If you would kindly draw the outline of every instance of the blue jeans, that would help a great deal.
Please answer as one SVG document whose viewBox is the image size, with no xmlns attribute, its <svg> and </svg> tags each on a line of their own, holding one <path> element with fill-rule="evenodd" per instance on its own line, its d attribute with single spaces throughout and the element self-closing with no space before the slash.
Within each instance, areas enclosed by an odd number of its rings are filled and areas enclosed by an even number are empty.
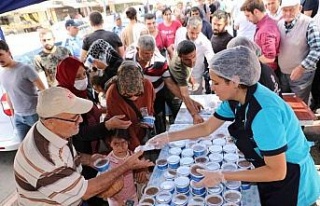
<svg viewBox="0 0 320 206">
<path fill-rule="evenodd" d="M 19 137 L 22 141 L 26 135 L 31 127 L 32 127 L 35 122 L 38 121 L 38 114 L 36 114 L 24 116 L 18 114 L 14 114 L 14 122 L 15 128 L 17 132 L 18 137 Z"/>
</svg>

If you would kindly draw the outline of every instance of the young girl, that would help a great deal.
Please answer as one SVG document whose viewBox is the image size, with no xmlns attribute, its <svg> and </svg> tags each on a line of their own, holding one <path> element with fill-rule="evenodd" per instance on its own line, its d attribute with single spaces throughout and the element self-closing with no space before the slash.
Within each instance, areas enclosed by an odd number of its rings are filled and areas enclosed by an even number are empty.
<svg viewBox="0 0 320 206">
<path fill-rule="evenodd" d="M 118 129 L 120 130 L 115 130 L 115 134 L 109 139 L 109 144 L 112 149 L 113 150 L 109 153 L 108 158 L 110 162 L 110 168 L 114 168 L 122 164 L 132 153 L 128 148 L 128 144 L 129 136 L 127 130 L 122 130 Z M 122 206 L 128 200 L 133 200 L 135 205 L 139 204 L 138 203 L 138 198 L 134 182 L 134 175 L 133 171 L 128 171 L 128 172 L 124 174 L 124 187 L 117 194 L 110 198 L 108 198 L 108 202 L 109 206 Z"/>
</svg>

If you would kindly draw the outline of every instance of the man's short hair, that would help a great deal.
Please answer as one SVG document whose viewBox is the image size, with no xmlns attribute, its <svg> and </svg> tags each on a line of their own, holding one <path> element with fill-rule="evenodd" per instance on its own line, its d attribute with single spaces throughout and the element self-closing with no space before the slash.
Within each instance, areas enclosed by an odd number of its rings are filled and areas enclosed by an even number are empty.
<svg viewBox="0 0 320 206">
<path fill-rule="evenodd" d="M 137 47 L 141 49 L 149 51 L 154 50 L 155 50 L 156 45 L 154 37 L 150 35 L 142 35 L 144 36 L 140 36 L 138 40 Z"/>
<path fill-rule="evenodd" d="M 52 31 L 53 30 L 51 30 L 47 28 L 43 28 L 38 30 L 39 34 L 39 36 L 40 38 L 46 34 L 50 33 L 54 38 L 54 35 Z"/>
<path fill-rule="evenodd" d="M 89 20 L 92 26 L 97 26 L 103 24 L 103 17 L 101 13 L 97 11 L 94 11 L 90 13 L 89 16 Z"/>
<path fill-rule="evenodd" d="M 0 40 L 0 50 L 5 50 L 3 51 L 9 52 L 9 47 L 7 43 L 3 40 Z"/>
<path fill-rule="evenodd" d="M 224 19 L 225 22 L 228 22 L 229 16 L 228 18 L 228 13 L 224 11 L 220 10 L 215 11 L 212 15 L 212 18 L 215 17 L 219 20 Z"/>
<path fill-rule="evenodd" d="M 200 25 L 202 28 L 202 19 L 200 17 L 196 16 L 193 16 L 189 18 L 187 23 L 187 27 L 190 28 L 190 27 L 193 28 L 198 28 Z"/>
<path fill-rule="evenodd" d="M 155 15 L 151 13 L 148 13 L 144 15 L 144 19 L 145 21 L 148 20 L 155 19 Z"/>
<path fill-rule="evenodd" d="M 241 11 L 245 11 L 253 13 L 254 9 L 256 9 L 260 11 L 261 12 L 265 12 L 265 6 L 263 0 L 246 0 L 242 5 L 240 9 Z"/>
<path fill-rule="evenodd" d="M 182 55 L 186 55 L 191 53 L 192 52 L 196 50 L 196 46 L 195 45 L 192 41 L 188 40 L 184 40 L 178 44 L 177 49 L 177 53 L 179 57 Z"/>
</svg>

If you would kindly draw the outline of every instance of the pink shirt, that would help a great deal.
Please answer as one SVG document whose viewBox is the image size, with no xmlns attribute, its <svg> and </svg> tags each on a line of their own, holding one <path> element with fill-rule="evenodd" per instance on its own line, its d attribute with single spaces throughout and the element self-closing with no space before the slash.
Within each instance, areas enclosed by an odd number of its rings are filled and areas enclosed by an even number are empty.
<svg viewBox="0 0 320 206">
<path fill-rule="evenodd" d="M 124 187 L 115 195 L 111 198 L 108 198 L 108 202 L 109 206 L 120 206 L 124 205 L 125 201 L 129 199 L 134 200 L 136 206 L 138 202 L 137 194 L 134 182 L 133 171 L 128 171 L 123 175 L 124 177 Z M 113 151 L 109 153 L 108 158 L 110 162 L 110 168 L 115 168 L 122 164 L 131 154 L 132 153 L 128 151 L 128 155 L 124 158 L 120 158 L 114 155 Z"/>
<path fill-rule="evenodd" d="M 262 53 L 266 58 L 271 58 L 269 59 L 275 58 L 278 56 L 280 43 L 280 32 L 277 25 L 277 22 L 271 18 L 267 15 L 265 15 L 256 25 L 256 32 L 254 38 L 255 44 L 256 42 L 261 49 Z M 276 70 L 277 68 L 277 61 L 274 62 L 267 65 L 273 69 Z"/>
<path fill-rule="evenodd" d="M 175 36 L 177 29 L 181 27 L 182 26 L 180 22 L 175 20 L 173 20 L 170 26 L 166 26 L 163 22 L 158 25 L 158 30 L 164 35 L 162 36 L 166 36 L 168 41 L 168 45 L 174 44 Z"/>
</svg>

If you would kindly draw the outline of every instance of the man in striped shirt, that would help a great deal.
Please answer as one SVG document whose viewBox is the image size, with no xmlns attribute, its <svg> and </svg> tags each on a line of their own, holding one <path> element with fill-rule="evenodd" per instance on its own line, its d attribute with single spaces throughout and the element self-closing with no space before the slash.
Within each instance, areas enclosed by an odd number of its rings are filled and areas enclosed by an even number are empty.
<svg viewBox="0 0 320 206">
<path fill-rule="evenodd" d="M 93 167 L 93 162 L 104 155 L 96 155 L 77 154 L 69 139 L 79 132 L 79 124 L 83 121 L 80 114 L 87 113 L 92 107 L 92 102 L 88 100 L 77 97 L 68 90 L 60 87 L 53 87 L 40 92 L 38 100 L 37 111 L 40 119 L 30 130 L 20 147 L 15 158 L 14 165 L 14 170 L 17 189 L 19 196 L 19 205 L 81 205 L 83 201 L 97 195 L 103 197 L 104 192 L 114 184 L 117 180 L 121 179 L 123 174 L 130 170 L 144 168 L 154 165 L 150 162 L 145 160 L 139 160 L 139 156 L 143 153 L 137 153 L 132 156 L 122 165 L 89 180 L 85 180 L 81 173 L 81 164 Z"/>
</svg>

